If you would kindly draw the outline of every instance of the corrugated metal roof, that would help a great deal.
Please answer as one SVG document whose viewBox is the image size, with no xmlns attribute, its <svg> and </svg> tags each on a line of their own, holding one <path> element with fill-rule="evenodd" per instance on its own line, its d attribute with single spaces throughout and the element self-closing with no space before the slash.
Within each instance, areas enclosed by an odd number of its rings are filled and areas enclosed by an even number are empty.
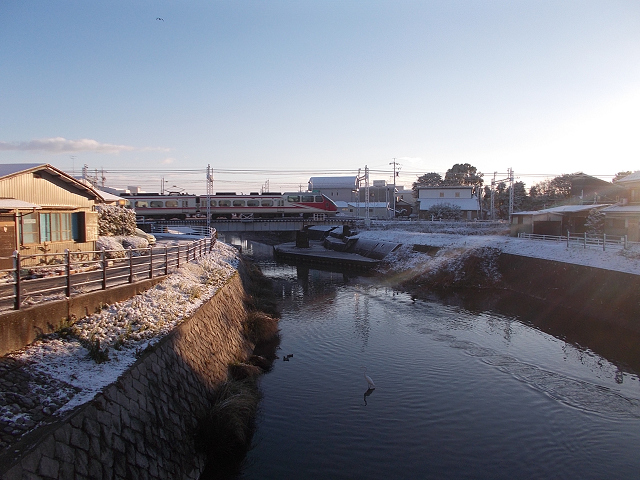
<svg viewBox="0 0 640 480">
<path fill-rule="evenodd" d="M 429 210 L 432 206 L 444 204 L 455 205 L 460 207 L 464 211 L 475 211 L 479 210 L 479 204 L 477 198 L 459 199 L 453 198 L 449 199 L 437 198 L 423 198 L 418 200 L 420 205 L 419 210 L 424 211 Z"/>
<path fill-rule="evenodd" d="M 0 164 L 0 178 L 10 175 L 18 173 L 24 171 L 33 169 L 39 167 L 43 167 L 47 164 L 29 164 L 23 163 L 25 164 Z"/>
</svg>

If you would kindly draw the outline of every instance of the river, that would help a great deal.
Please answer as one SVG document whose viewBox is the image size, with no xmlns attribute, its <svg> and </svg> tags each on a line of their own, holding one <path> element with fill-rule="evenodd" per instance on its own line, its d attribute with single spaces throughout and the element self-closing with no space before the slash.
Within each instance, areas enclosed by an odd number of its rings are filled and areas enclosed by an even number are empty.
<svg viewBox="0 0 640 480">
<path fill-rule="evenodd" d="M 512 305 L 508 314 L 463 306 L 465 302 L 413 296 L 387 286 L 381 278 L 323 271 L 278 264 L 270 256 L 270 247 L 245 241 L 243 248 L 256 256 L 264 272 L 274 280 L 282 311 L 280 360 L 260 381 L 263 396 L 254 449 L 249 452 L 241 479 L 430 479 L 477 479 L 552 478 L 575 479 L 637 479 L 640 468 L 640 382 L 637 373 L 583 346 L 545 332 L 528 322 L 530 305 Z M 368 391 L 363 367 L 377 387 Z M 287 362 L 281 358 L 293 354 Z"/>
</svg>

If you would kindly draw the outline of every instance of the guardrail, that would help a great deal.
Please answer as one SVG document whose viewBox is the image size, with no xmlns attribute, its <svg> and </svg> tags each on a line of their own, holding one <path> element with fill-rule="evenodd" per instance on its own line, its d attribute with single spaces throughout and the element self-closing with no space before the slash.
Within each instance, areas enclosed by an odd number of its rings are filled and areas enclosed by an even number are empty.
<svg viewBox="0 0 640 480">
<path fill-rule="evenodd" d="M 51 297 L 71 296 L 92 291 L 165 275 L 180 267 L 181 264 L 190 262 L 210 252 L 217 239 L 213 236 L 200 239 L 187 244 L 120 250 L 108 250 L 77 252 L 65 251 L 64 253 L 27 255 L 23 256 L 18 252 L 14 252 L 14 256 L 1 258 L 13 260 L 13 268 L 0 269 L 0 309 L 11 309 L 18 310 L 39 300 L 45 300 Z"/>
<path fill-rule="evenodd" d="M 588 234 L 571 234 L 567 233 L 567 236 L 560 236 L 533 234 L 519 233 L 517 238 L 556 242 L 566 242 L 567 247 L 597 248 L 605 251 L 608 249 L 628 249 L 633 245 L 637 245 L 637 242 L 629 242 L 627 236 L 620 236 L 601 234 L 602 235 Z"/>
</svg>

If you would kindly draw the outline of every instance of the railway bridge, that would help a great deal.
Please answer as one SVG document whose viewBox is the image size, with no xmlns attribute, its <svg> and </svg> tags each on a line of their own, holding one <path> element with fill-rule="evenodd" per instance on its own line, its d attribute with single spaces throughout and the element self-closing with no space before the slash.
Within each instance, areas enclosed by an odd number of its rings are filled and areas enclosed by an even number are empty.
<svg viewBox="0 0 640 480">
<path fill-rule="evenodd" d="M 356 225 L 356 219 L 347 217 L 339 218 L 334 218 L 316 219 L 299 217 L 299 218 L 261 219 L 255 218 L 224 220 L 218 219 L 210 221 L 209 226 L 220 232 L 269 232 L 292 231 L 302 230 L 306 226 L 333 226 L 348 225 L 352 227 Z M 175 228 L 191 228 L 196 231 L 200 231 L 207 227 L 207 223 L 205 219 L 188 219 L 179 221 L 157 221 L 151 222 L 151 233 L 162 233 Z"/>
</svg>

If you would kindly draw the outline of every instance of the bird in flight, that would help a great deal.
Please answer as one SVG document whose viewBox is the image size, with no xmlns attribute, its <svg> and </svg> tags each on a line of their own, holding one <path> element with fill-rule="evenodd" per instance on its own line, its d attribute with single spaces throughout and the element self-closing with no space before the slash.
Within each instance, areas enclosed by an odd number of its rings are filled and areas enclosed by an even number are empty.
<svg viewBox="0 0 640 480">
<path fill-rule="evenodd" d="M 157 17 L 156 20 L 163 21 L 165 20 L 163 18 Z"/>
</svg>

